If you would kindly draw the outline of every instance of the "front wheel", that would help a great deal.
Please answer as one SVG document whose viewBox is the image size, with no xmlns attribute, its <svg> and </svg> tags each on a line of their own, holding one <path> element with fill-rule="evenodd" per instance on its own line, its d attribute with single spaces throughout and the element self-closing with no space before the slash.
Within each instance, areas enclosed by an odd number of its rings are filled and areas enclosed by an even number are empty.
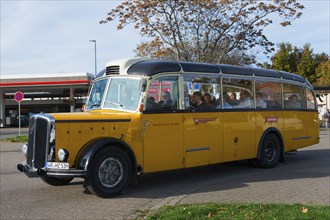
<svg viewBox="0 0 330 220">
<path fill-rule="evenodd" d="M 261 149 L 261 158 L 254 161 L 258 164 L 257 165 L 263 168 L 270 168 L 275 167 L 278 162 L 279 162 L 280 154 L 280 142 L 278 138 L 275 134 L 268 134 L 265 138 L 262 143 Z"/>
<path fill-rule="evenodd" d="M 93 157 L 87 170 L 87 176 L 85 179 L 85 184 L 88 190 L 94 194 L 98 196 L 106 198 L 120 194 L 124 190 L 128 184 L 130 180 L 131 174 L 131 163 L 127 154 L 122 150 L 118 148 L 114 147 L 106 147 L 99 152 Z"/>
<path fill-rule="evenodd" d="M 74 178 L 62 178 L 50 177 L 44 176 L 46 177 L 40 177 L 44 182 L 50 185 L 55 186 L 60 186 L 69 184 Z"/>
</svg>

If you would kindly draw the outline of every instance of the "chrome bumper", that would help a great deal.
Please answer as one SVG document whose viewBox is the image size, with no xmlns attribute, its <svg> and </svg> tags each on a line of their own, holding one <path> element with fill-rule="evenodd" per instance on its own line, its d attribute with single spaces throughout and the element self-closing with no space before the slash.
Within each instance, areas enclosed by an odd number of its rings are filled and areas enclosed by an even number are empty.
<svg viewBox="0 0 330 220">
<path fill-rule="evenodd" d="M 85 177 L 87 173 L 85 170 L 81 170 L 72 168 L 68 170 L 62 170 L 42 168 L 36 169 L 32 169 L 28 164 L 27 166 L 26 162 L 22 162 L 22 163 L 17 165 L 17 169 L 21 172 L 24 172 L 27 176 L 31 178 L 36 177 L 49 177 L 68 178 L 81 177 Z"/>
</svg>

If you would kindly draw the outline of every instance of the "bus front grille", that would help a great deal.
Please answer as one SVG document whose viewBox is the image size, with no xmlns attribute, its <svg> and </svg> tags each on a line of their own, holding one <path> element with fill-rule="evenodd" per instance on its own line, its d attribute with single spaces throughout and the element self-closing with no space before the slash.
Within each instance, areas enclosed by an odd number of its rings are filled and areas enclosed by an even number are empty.
<svg viewBox="0 0 330 220">
<path fill-rule="evenodd" d="M 50 129 L 51 125 L 50 118 L 45 116 L 46 115 L 39 114 L 31 117 L 29 126 L 28 143 L 27 160 L 27 164 L 32 168 L 36 168 L 34 169 L 46 167 L 45 166 L 46 161 L 47 163 L 47 155 L 49 151 Z"/>
</svg>

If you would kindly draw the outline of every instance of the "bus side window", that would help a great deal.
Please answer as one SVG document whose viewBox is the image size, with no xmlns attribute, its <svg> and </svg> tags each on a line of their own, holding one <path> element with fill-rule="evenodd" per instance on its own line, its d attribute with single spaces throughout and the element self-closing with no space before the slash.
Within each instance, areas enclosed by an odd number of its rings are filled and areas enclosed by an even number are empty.
<svg viewBox="0 0 330 220">
<path fill-rule="evenodd" d="M 193 74 L 189 75 L 184 75 L 184 103 L 185 109 L 195 111 L 203 111 L 201 112 L 213 111 L 218 105 L 218 101 L 220 98 L 220 77 L 213 77 L 202 75 Z"/>
<path fill-rule="evenodd" d="M 256 107 L 259 108 L 263 108 L 274 109 L 282 108 L 281 89 L 281 83 L 279 82 L 266 81 L 256 80 L 255 84 L 256 94 Z M 263 103 L 265 101 L 266 105 Z"/>
<path fill-rule="evenodd" d="M 297 85 L 285 83 L 283 83 L 283 85 L 284 107 L 287 109 L 306 109 L 305 92 L 305 91 L 304 87 Z"/>
<path fill-rule="evenodd" d="M 226 100 L 231 107 L 232 105 L 232 108 L 243 108 L 241 109 L 249 108 L 253 108 L 255 107 L 254 98 L 253 86 L 252 80 L 244 79 L 237 79 L 223 78 L 223 91 L 225 96 L 225 94 L 229 95 L 230 99 Z M 223 103 L 223 106 L 225 106 L 225 103 Z"/>
<path fill-rule="evenodd" d="M 307 109 L 315 110 L 316 109 L 315 100 L 315 96 L 314 96 L 312 91 L 311 90 L 307 88 L 306 91 L 306 100 L 307 104 L 306 102 Z"/>
<path fill-rule="evenodd" d="M 149 111 L 165 111 L 165 112 L 177 110 L 178 108 L 179 93 L 178 92 L 178 77 L 174 76 L 175 77 L 164 77 L 158 78 L 151 82 L 148 89 L 147 93 L 146 110 Z"/>
</svg>

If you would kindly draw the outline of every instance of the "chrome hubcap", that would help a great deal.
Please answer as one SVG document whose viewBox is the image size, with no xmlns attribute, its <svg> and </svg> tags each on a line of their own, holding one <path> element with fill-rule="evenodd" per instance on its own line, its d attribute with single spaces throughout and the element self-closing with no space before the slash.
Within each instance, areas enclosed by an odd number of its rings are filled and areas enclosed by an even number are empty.
<svg viewBox="0 0 330 220">
<path fill-rule="evenodd" d="M 99 168 L 99 173 L 98 171 L 99 177 L 99 179 L 102 185 L 106 187 L 114 187 L 122 180 L 123 176 L 123 167 L 121 163 L 118 159 L 112 158 L 107 158 L 107 159 L 103 161 Z"/>
</svg>

